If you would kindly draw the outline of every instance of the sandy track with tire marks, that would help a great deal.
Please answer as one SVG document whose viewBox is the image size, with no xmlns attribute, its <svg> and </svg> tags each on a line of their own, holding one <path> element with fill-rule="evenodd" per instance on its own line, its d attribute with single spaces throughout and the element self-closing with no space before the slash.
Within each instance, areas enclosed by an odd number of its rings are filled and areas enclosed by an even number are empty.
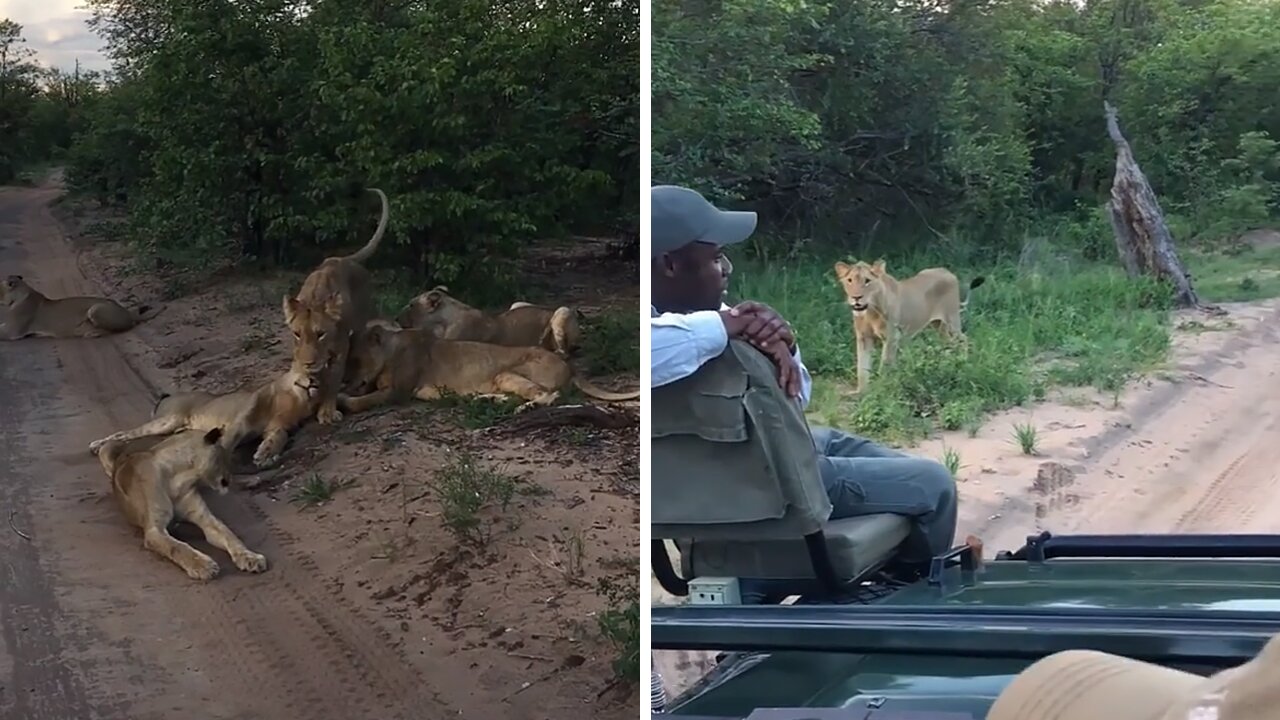
<svg viewBox="0 0 1280 720">
<path fill-rule="evenodd" d="M 159 718 L 181 713 L 200 718 L 381 718 L 442 717 L 453 714 L 436 699 L 427 679 L 416 677 L 387 636 L 318 577 L 304 541 L 275 526 L 257 498 L 237 493 L 210 502 L 216 513 L 272 564 L 262 576 L 241 575 L 221 552 L 212 553 L 224 571 L 212 584 L 194 584 L 171 564 L 142 549 L 140 537 L 120 517 L 98 463 L 87 451 L 88 441 L 146 419 L 155 399 L 147 382 L 131 367 L 123 348 L 140 340 L 128 335 L 89 341 L 29 341 L 0 343 L 0 448 L 9 471 L 0 486 L 0 513 L 12 515 L 14 530 L 0 527 L 0 617 L 5 623 L 0 657 L 0 719 Z M 57 195 L 54 189 L 0 188 L 0 261 L 5 273 L 21 273 L 52 297 L 93 292 L 45 204 Z"/>
</svg>

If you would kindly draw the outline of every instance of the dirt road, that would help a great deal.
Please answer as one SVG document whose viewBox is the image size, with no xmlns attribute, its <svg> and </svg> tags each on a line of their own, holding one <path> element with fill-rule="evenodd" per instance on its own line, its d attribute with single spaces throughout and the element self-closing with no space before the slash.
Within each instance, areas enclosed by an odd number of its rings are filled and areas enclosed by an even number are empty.
<svg viewBox="0 0 1280 720">
<path fill-rule="evenodd" d="M 0 488 L 0 624 L 0 720 L 28 720 L 194 718 L 331 718 L 339 720 L 458 716 L 436 698 L 429 678 L 418 677 L 378 629 L 312 572 L 315 563 L 295 538 L 275 524 L 254 497 L 236 493 L 213 501 L 214 511 L 273 564 L 263 576 L 241 575 L 221 553 L 213 552 L 224 573 L 211 584 L 194 584 L 172 565 L 145 551 L 112 502 L 105 477 L 87 448 L 89 441 L 147 418 L 155 398 L 141 374 L 131 367 L 123 348 L 137 339 L 127 336 L 81 341 L 28 340 L 0 343 L 0 446 L 5 471 Z M 0 265 L 4 274 L 21 273 L 51 296 L 93 293 L 46 205 L 59 193 L 54 189 L 0 188 Z"/>
<path fill-rule="evenodd" d="M 1280 300 L 1262 303 L 1230 306 L 1228 320 L 1210 320 L 1197 313 L 1183 313 L 1174 319 L 1179 328 L 1168 367 L 1114 399 L 1074 394 L 1070 401 L 1048 403 L 995 415 L 973 439 L 960 432 L 932 439 L 911 451 L 929 457 L 942 458 L 945 446 L 961 456 L 959 539 L 972 532 L 982 538 L 989 554 L 1022 546 L 1027 535 L 1046 530 L 1056 533 L 1107 533 L 1280 532 L 1280 315 Z M 708 653 L 655 653 L 658 667 L 671 693 L 686 687 L 710 666 Z M 1041 437 L 1037 456 L 1022 455 L 1011 439 L 1014 424 L 1034 424 Z M 674 601 L 653 582 L 654 603 Z"/>
</svg>

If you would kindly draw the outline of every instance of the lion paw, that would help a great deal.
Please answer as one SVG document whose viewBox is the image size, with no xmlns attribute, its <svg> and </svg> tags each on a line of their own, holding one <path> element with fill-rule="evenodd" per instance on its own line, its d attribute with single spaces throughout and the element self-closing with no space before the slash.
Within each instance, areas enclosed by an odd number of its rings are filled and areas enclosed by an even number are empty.
<svg viewBox="0 0 1280 720">
<path fill-rule="evenodd" d="M 244 572 L 253 573 L 260 573 L 265 571 L 268 566 L 267 559 L 263 555 L 246 550 L 245 552 L 234 555 L 232 559 L 238 569 Z"/>
<path fill-rule="evenodd" d="M 327 425 L 334 424 L 340 421 L 343 416 L 342 412 L 334 408 L 321 408 L 317 413 L 317 422 L 322 425 Z"/>
<path fill-rule="evenodd" d="M 254 461 L 255 466 L 260 470 L 272 468 L 280 462 L 281 456 L 280 452 L 264 456 L 255 452 Z M 244 487 L 248 488 L 256 485 L 262 481 L 259 480 L 250 485 L 246 483 Z"/>
<path fill-rule="evenodd" d="M 199 556 L 193 560 L 193 564 L 189 567 L 184 568 L 189 576 L 194 580 L 203 581 L 209 581 L 216 577 L 220 571 L 220 567 L 216 561 L 206 556 Z"/>
</svg>

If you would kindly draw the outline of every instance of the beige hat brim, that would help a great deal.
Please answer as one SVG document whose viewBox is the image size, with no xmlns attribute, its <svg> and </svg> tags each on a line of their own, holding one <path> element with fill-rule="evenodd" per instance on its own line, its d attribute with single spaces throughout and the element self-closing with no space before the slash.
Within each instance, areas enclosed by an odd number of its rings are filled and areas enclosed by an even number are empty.
<svg viewBox="0 0 1280 720">
<path fill-rule="evenodd" d="M 999 696 L 987 716 L 989 720 L 1160 720 L 1172 710 L 1194 702 L 1204 691 L 1207 679 L 1197 675 L 1095 651 L 1071 650 L 1044 657 L 1021 672 Z"/>
</svg>

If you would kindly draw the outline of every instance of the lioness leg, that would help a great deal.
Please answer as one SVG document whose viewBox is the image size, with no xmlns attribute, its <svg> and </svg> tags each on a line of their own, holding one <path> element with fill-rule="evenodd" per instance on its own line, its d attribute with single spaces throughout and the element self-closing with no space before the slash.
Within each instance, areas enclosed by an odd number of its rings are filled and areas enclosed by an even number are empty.
<svg viewBox="0 0 1280 720">
<path fill-rule="evenodd" d="M 892 364 L 896 358 L 897 348 L 901 334 L 896 327 L 890 326 L 886 328 L 886 335 L 884 339 L 880 368 L 882 372 Z"/>
<path fill-rule="evenodd" d="M 148 520 L 149 524 L 144 531 L 144 547 L 168 559 L 179 566 L 193 579 L 204 581 L 210 580 L 218 574 L 220 569 L 216 561 L 188 544 L 172 537 L 167 530 L 172 518 L 172 507 L 161 509 L 152 506 L 152 516 Z"/>
<path fill-rule="evenodd" d="M 337 402 L 339 408 L 346 412 L 355 413 L 360 413 L 382 405 L 388 402 L 393 397 L 393 390 L 389 388 L 358 396 L 339 395 Z"/>
<path fill-rule="evenodd" d="M 873 354 L 875 350 L 875 340 L 869 333 L 856 335 L 856 355 L 855 359 L 856 365 L 857 382 L 856 391 L 860 393 L 864 391 L 868 385 L 871 371 Z"/>
<path fill-rule="evenodd" d="M 559 396 L 559 390 L 549 390 L 523 376 L 513 372 L 502 372 L 495 376 L 492 382 L 492 386 L 497 392 L 519 396 L 527 401 L 519 410 L 523 410 L 535 406 L 543 406 L 552 404 Z"/>
<path fill-rule="evenodd" d="M 199 527 L 208 541 L 229 554 L 237 568 L 245 572 L 259 573 L 267 570 L 267 560 L 263 555 L 250 551 L 236 535 L 210 511 L 204 499 L 196 492 L 192 492 L 178 501 L 176 508 L 179 517 Z"/>
<path fill-rule="evenodd" d="M 576 319 L 573 310 L 567 307 L 560 307 L 553 314 L 550 323 L 554 345 L 553 350 L 563 358 L 568 358 L 572 352 L 576 343 Z"/>
<path fill-rule="evenodd" d="M 173 434 L 185 428 L 187 421 L 187 417 L 177 416 L 168 416 L 153 419 L 131 430 L 117 432 L 90 443 L 89 449 L 95 456 L 105 443 L 113 441 L 128 441 L 148 436 Z"/>
<path fill-rule="evenodd" d="M 277 464 L 286 445 L 289 437 L 288 429 L 273 422 L 264 431 L 254 455 L 254 464 L 260 469 L 267 469 Z M 253 485 L 246 485 L 247 488 Z"/>
<path fill-rule="evenodd" d="M 341 348 L 335 353 L 329 366 L 323 371 L 320 392 L 320 400 L 316 415 L 317 422 L 322 425 L 334 424 L 341 420 L 342 414 L 337 407 L 337 401 L 346 373 L 346 369 L 349 347 L 351 339 L 341 344 Z"/>
</svg>

